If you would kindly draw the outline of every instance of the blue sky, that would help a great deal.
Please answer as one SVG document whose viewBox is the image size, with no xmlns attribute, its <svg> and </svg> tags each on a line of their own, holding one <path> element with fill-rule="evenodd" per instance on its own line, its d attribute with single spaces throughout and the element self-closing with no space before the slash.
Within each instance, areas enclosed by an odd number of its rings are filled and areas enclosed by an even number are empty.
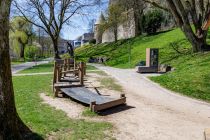
<svg viewBox="0 0 210 140">
<path fill-rule="evenodd" d="M 60 36 L 61 38 L 69 40 L 73 40 L 77 38 L 79 36 L 83 34 L 88 32 L 89 22 L 94 19 L 97 20 L 101 13 L 102 12 L 103 12 L 107 9 L 108 3 L 109 0 L 101 0 L 101 4 L 99 5 L 94 6 L 90 7 L 87 7 L 81 11 L 78 11 L 83 14 L 81 15 L 74 15 L 70 20 L 70 25 L 63 25 Z M 18 15 L 21 15 L 16 8 L 12 7 L 11 17 Z M 20 4 L 18 5 L 23 5 L 22 3 L 26 2 L 22 0 L 18 0 L 16 1 Z M 34 26 L 34 30 L 37 30 L 36 26 L 35 28 Z M 39 18 L 34 18 L 35 20 Z"/>
<path fill-rule="evenodd" d="M 71 20 L 71 24 L 73 25 L 65 25 L 62 30 L 61 37 L 68 40 L 72 40 L 83 34 L 88 32 L 88 26 L 89 22 L 93 19 L 97 20 L 101 13 L 102 12 L 103 12 L 107 9 L 108 1 L 109 0 L 102 0 L 105 2 L 102 5 L 89 8 L 85 9 L 85 12 L 83 13 L 87 14 L 85 16 L 77 15 L 75 15 Z"/>
</svg>

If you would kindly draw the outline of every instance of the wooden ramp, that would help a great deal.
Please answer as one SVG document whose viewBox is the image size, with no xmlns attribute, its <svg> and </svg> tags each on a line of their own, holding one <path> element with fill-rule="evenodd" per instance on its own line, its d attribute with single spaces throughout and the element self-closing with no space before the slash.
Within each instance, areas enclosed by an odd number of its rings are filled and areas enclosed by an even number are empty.
<svg viewBox="0 0 210 140">
<path fill-rule="evenodd" d="M 74 87 L 72 88 L 61 88 L 61 91 L 65 94 L 74 99 L 80 102 L 85 104 L 90 105 L 91 110 L 95 112 L 98 111 L 102 110 L 119 105 L 127 103 L 126 102 L 126 98 L 124 94 L 122 94 L 120 98 L 117 99 L 99 95 L 91 91 L 84 87 Z"/>
</svg>

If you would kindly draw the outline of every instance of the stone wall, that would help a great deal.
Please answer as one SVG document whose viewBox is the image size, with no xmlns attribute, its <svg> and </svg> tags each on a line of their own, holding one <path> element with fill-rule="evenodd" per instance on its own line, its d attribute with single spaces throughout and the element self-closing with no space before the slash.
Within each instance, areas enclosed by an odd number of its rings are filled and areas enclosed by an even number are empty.
<svg viewBox="0 0 210 140">
<path fill-rule="evenodd" d="M 137 29 L 136 28 L 135 23 L 134 12 L 131 8 L 131 10 L 129 10 L 127 14 L 128 14 L 128 21 L 127 19 L 124 23 L 120 24 L 119 23 L 118 30 L 118 37 L 117 35 L 118 40 L 122 39 L 126 39 L 131 38 L 136 36 Z M 109 42 L 113 42 L 114 40 L 114 33 L 112 28 L 107 29 L 103 34 L 102 37 L 102 43 Z"/>
</svg>

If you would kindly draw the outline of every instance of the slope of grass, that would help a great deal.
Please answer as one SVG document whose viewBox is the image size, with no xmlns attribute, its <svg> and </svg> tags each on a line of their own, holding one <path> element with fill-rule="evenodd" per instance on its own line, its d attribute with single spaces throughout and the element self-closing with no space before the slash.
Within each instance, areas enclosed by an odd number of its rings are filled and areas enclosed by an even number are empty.
<svg viewBox="0 0 210 140">
<path fill-rule="evenodd" d="M 104 64 L 111 66 L 121 68 L 134 68 L 137 63 L 144 60 L 145 62 L 146 48 L 159 48 L 160 53 L 159 58 L 161 64 L 167 64 L 172 66 L 176 70 L 158 77 L 152 77 L 151 79 L 159 83 L 163 86 L 174 91 L 179 92 L 185 95 L 196 98 L 205 100 L 210 102 L 210 81 L 209 83 L 210 75 L 210 53 L 205 53 L 191 54 L 191 46 L 179 28 L 174 30 L 170 31 L 151 36 L 142 36 L 126 40 L 122 40 L 115 43 L 109 43 L 92 46 L 84 46 L 77 49 L 76 53 L 79 58 L 87 60 L 90 57 L 100 57 L 98 56 L 107 57 L 109 60 Z M 131 48 L 131 64 L 129 64 L 129 48 Z M 210 41 L 208 38 L 208 42 Z"/>
<path fill-rule="evenodd" d="M 39 95 L 41 93 L 51 93 L 51 83 L 52 75 L 43 75 L 41 76 L 29 76 L 13 77 L 13 80 L 15 92 L 16 105 L 18 113 L 23 121 L 35 132 L 45 138 L 48 135 L 54 132 L 59 135 L 57 139 L 67 139 L 71 140 L 86 139 L 90 140 L 110 138 L 111 137 L 103 132 L 108 130 L 108 131 L 112 128 L 111 124 L 104 122 L 90 122 L 83 120 L 77 120 L 69 119 L 65 113 L 61 111 L 55 109 L 43 103 Z M 68 135 L 65 133 L 68 129 Z"/>
<path fill-rule="evenodd" d="M 185 51 L 183 52 L 189 51 L 190 45 L 185 39 L 183 33 L 178 29 L 176 29 L 171 31 L 151 36 L 142 36 L 126 40 L 121 40 L 116 43 L 108 43 L 92 46 L 90 45 L 81 47 L 77 49 L 76 48 L 76 53 L 79 58 L 88 60 L 87 59 L 92 56 L 93 57 L 97 57 L 99 56 L 106 57 L 110 60 L 105 64 L 107 65 L 116 67 L 120 68 L 124 68 L 135 67 L 136 64 L 141 61 L 146 59 L 145 58 L 146 48 L 160 48 L 160 56 L 166 56 L 164 57 L 160 57 L 160 61 L 163 62 L 168 61 L 168 59 L 172 59 L 173 57 L 177 57 L 181 54 L 177 54 L 175 50 L 168 44 L 172 43 L 177 42 L 180 46 L 181 51 Z M 131 66 L 129 63 L 129 51 L 131 47 Z M 170 58 L 167 57 L 170 56 Z M 181 42 L 183 43 L 178 43 Z"/>
</svg>

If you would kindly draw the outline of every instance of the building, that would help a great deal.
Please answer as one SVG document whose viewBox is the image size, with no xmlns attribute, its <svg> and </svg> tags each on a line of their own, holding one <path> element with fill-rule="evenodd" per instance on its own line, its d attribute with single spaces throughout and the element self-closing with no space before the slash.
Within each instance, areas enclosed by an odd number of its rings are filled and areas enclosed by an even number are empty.
<svg viewBox="0 0 210 140">
<path fill-rule="evenodd" d="M 87 43 L 93 39 L 94 39 L 94 33 L 84 33 L 83 35 L 78 37 L 73 41 L 72 42 L 73 47 L 76 48 L 81 46 Z"/>
<path fill-rule="evenodd" d="M 131 38 L 137 36 L 141 33 L 140 28 L 141 26 L 139 21 L 141 20 L 139 15 L 141 11 L 140 12 L 141 8 L 140 7 L 142 2 L 139 0 L 138 1 L 138 5 L 133 4 L 132 1 L 128 0 L 123 1 L 125 2 L 127 3 L 125 10 L 122 14 L 122 15 L 125 14 L 127 18 L 123 23 L 119 23 L 117 30 L 117 38 L 118 40 L 122 39 L 126 39 Z M 113 42 L 115 37 L 114 32 L 112 28 L 109 28 L 104 31 L 101 30 L 100 27 L 105 21 L 104 15 L 102 13 L 99 18 L 95 24 L 95 31 L 94 29 L 96 42 L 98 45 L 98 43 Z M 122 1 L 118 0 L 110 0 L 109 2 L 109 6 L 113 4 L 115 4 Z"/>
<path fill-rule="evenodd" d="M 71 40 L 67 40 L 60 38 L 58 41 L 58 48 L 59 54 L 64 54 L 68 52 L 67 47 L 67 42 L 71 42 Z"/>
<path fill-rule="evenodd" d="M 85 45 L 83 44 L 87 43 L 93 39 L 94 39 L 94 33 L 84 33 L 82 36 L 81 41 L 81 45 Z"/>
</svg>

